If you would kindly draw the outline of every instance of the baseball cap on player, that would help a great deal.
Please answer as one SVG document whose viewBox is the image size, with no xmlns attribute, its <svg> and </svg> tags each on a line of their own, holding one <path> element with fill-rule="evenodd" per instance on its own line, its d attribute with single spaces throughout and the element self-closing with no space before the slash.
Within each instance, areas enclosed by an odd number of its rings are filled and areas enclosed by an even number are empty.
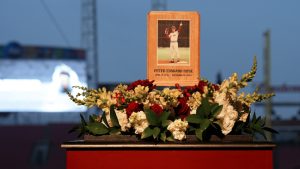
<svg viewBox="0 0 300 169">
<path fill-rule="evenodd" d="M 170 27 L 173 29 L 177 29 L 176 28 L 174 25 Z"/>
</svg>

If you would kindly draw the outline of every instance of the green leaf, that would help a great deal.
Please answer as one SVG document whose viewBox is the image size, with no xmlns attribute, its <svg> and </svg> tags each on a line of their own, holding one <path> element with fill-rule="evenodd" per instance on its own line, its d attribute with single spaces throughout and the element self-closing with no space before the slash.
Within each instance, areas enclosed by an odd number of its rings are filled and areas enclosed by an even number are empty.
<svg viewBox="0 0 300 169">
<path fill-rule="evenodd" d="M 203 133 L 209 126 L 211 122 L 209 122 L 211 121 L 207 119 L 203 119 L 202 121 L 201 119 L 200 128 L 196 129 L 195 132 L 196 136 L 199 140 L 203 141 Z"/>
<path fill-rule="evenodd" d="M 114 106 L 111 106 L 110 109 L 110 117 L 114 128 L 115 127 L 120 127 L 119 122 L 117 116 L 115 112 L 115 110 Z"/>
<path fill-rule="evenodd" d="M 275 130 L 271 128 L 267 127 L 263 127 L 262 129 L 269 132 L 277 134 L 279 133 Z"/>
<path fill-rule="evenodd" d="M 162 121 L 162 127 L 166 127 L 172 122 L 169 120 L 166 120 Z"/>
<path fill-rule="evenodd" d="M 210 112 L 210 104 L 208 98 L 204 98 L 202 101 L 201 105 L 197 108 L 196 114 L 200 116 L 202 118 L 206 118 Z"/>
<path fill-rule="evenodd" d="M 94 114 L 93 114 L 89 116 L 89 122 L 92 123 L 97 122 L 97 120 L 98 116 Z"/>
<path fill-rule="evenodd" d="M 255 112 L 254 112 L 251 120 L 249 120 L 249 116 L 246 123 L 247 125 L 243 130 L 243 132 L 249 133 L 253 135 L 256 133 L 260 134 L 261 135 L 266 139 L 266 133 L 264 132 L 278 133 L 277 131 L 271 128 L 265 127 L 265 123 L 266 119 L 259 116 L 257 117 Z"/>
<path fill-rule="evenodd" d="M 120 129 L 121 128 L 116 128 L 112 127 L 114 128 L 110 128 L 110 130 L 109 134 L 113 135 L 117 135 L 121 134 Z"/>
<path fill-rule="evenodd" d="M 263 136 L 266 141 L 267 139 L 265 132 L 262 130 L 257 130 L 256 132 Z"/>
<path fill-rule="evenodd" d="M 149 127 L 147 127 L 143 132 L 141 136 L 141 139 L 143 139 L 147 138 L 154 135 L 153 134 L 154 132 L 152 131 L 154 130 Z"/>
<path fill-rule="evenodd" d="M 256 124 L 252 124 L 251 127 L 253 129 L 256 131 L 262 130 L 261 126 L 259 124 L 255 123 Z"/>
<path fill-rule="evenodd" d="M 261 116 L 259 116 L 254 123 L 261 123 Z"/>
<path fill-rule="evenodd" d="M 209 119 L 204 119 L 202 121 L 201 120 L 200 129 L 204 130 L 203 131 L 207 129 L 209 126 L 211 122 Z"/>
<path fill-rule="evenodd" d="M 165 111 L 160 115 L 159 120 L 161 122 L 166 121 L 168 118 L 170 114 L 170 112 L 169 111 Z"/>
<path fill-rule="evenodd" d="M 145 112 L 147 120 L 148 121 L 150 125 L 155 126 L 159 126 L 159 120 L 157 116 L 152 110 L 148 109 L 146 109 Z"/>
<path fill-rule="evenodd" d="M 203 141 L 203 130 L 199 129 L 196 129 L 195 132 L 197 138 L 201 141 Z"/>
<path fill-rule="evenodd" d="M 164 142 L 166 141 L 166 133 L 164 131 L 162 134 L 161 132 L 160 139 L 161 140 Z"/>
<path fill-rule="evenodd" d="M 241 132 L 245 127 L 245 123 L 241 121 L 237 121 L 239 122 L 236 122 L 232 130 L 237 133 L 241 133 Z"/>
<path fill-rule="evenodd" d="M 158 136 L 160 132 L 160 128 L 156 127 L 153 129 L 153 137 L 155 140 Z"/>
<path fill-rule="evenodd" d="M 196 128 L 192 126 L 189 126 L 188 131 L 191 132 L 196 130 Z"/>
<path fill-rule="evenodd" d="M 173 135 L 172 135 L 168 137 L 167 136 L 166 140 L 172 142 L 174 142 L 175 141 Z"/>
<path fill-rule="evenodd" d="M 190 123 L 199 124 L 202 122 L 200 121 L 202 121 L 200 116 L 196 114 L 192 114 L 190 115 L 185 119 Z"/>
<path fill-rule="evenodd" d="M 80 114 L 81 122 L 83 126 L 86 126 L 87 124 L 82 114 Z"/>
<path fill-rule="evenodd" d="M 107 129 L 106 126 L 104 124 L 100 123 L 89 123 L 86 127 L 89 132 L 94 135 L 103 135 L 108 133 L 109 131 L 108 127 Z"/>
<path fill-rule="evenodd" d="M 104 111 L 102 114 L 102 120 L 107 127 L 109 127 L 109 125 L 107 121 L 106 114 Z"/>
<path fill-rule="evenodd" d="M 223 105 L 218 105 L 213 107 L 211 113 L 212 111 L 212 117 L 215 118 L 216 118 L 216 117 L 221 111 L 223 107 Z"/>
<path fill-rule="evenodd" d="M 245 128 L 244 131 L 245 133 L 253 135 L 253 131 L 249 128 Z"/>
<path fill-rule="evenodd" d="M 256 120 L 256 114 L 255 111 L 253 115 L 252 122 L 254 122 L 255 124 Z"/>
</svg>

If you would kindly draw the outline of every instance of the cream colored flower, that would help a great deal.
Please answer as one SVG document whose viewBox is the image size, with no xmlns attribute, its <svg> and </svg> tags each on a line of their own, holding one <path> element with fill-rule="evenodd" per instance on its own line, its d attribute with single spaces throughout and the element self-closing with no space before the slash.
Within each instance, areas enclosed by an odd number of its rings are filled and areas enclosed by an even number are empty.
<svg viewBox="0 0 300 169">
<path fill-rule="evenodd" d="M 202 97 L 206 97 L 207 93 L 208 95 L 209 89 L 208 91 L 208 86 L 204 86 L 203 88 L 204 94 L 203 92 Z"/>
<path fill-rule="evenodd" d="M 223 107 L 221 111 L 216 117 L 219 123 L 223 134 L 226 135 L 230 133 L 238 117 L 238 113 L 229 102 L 228 98 L 226 97 L 226 93 L 223 93 L 215 92 L 214 95 L 215 102 L 219 104 L 219 105 L 223 105 Z"/>
<path fill-rule="evenodd" d="M 164 88 L 162 92 L 165 96 L 168 96 L 172 98 L 177 98 L 183 93 L 177 89 Z"/>
<path fill-rule="evenodd" d="M 156 90 L 154 90 L 150 92 L 149 93 L 146 100 L 150 100 L 148 101 L 150 102 L 146 101 L 144 105 L 149 106 L 149 104 L 153 104 L 155 103 L 160 105 L 163 106 L 164 109 L 168 109 L 171 107 L 176 107 L 178 104 L 178 96 L 179 98 L 182 94 L 182 92 L 177 89 L 164 88 L 162 91 Z"/>
<path fill-rule="evenodd" d="M 127 115 L 125 110 L 115 110 L 116 115 L 118 119 L 119 123 L 121 127 L 121 131 L 125 132 L 126 131 L 131 128 L 131 125 L 128 120 Z M 113 125 L 110 117 L 110 113 L 106 113 L 106 118 L 109 125 L 109 127 L 113 127 Z"/>
<path fill-rule="evenodd" d="M 221 126 L 222 132 L 225 136 L 231 132 L 234 125 L 238 118 L 238 113 L 230 103 L 233 101 L 234 102 L 238 101 L 239 99 L 237 96 L 238 90 L 240 89 L 238 83 L 238 75 L 234 72 L 231 77 L 228 79 L 224 80 L 220 86 L 220 90 L 214 93 L 214 101 L 220 105 L 224 105 L 221 111 L 216 117 L 218 121 Z"/>
<path fill-rule="evenodd" d="M 159 103 L 161 95 L 161 91 L 157 90 L 152 90 L 154 91 L 149 92 L 147 99 L 148 101 L 149 99 L 149 102 L 155 103 Z"/>
<path fill-rule="evenodd" d="M 134 95 L 137 99 L 141 99 L 145 98 L 148 94 L 149 90 L 149 88 L 150 87 L 146 86 L 147 87 L 139 85 L 138 86 L 134 88 Z"/>
<path fill-rule="evenodd" d="M 193 96 L 190 96 L 188 101 L 187 102 L 187 103 L 191 109 L 192 110 L 196 110 L 201 104 L 202 98 L 200 92 L 196 92 L 191 95 Z"/>
<path fill-rule="evenodd" d="M 225 135 L 229 134 L 232 130 L 233 126 L 234 128 L 235 120 L 232 120 L 230 117 L 226 116 L 221 120 L 222 124 L 221 129 L 222 129 L 222 133 Z"/>
<path fill-rule="evenodd" d="M 109 110 L 110 106 L 115 104 L 117 103 L 116 99 L 112 97 L 112 92 L 106 90 L 106 88 L 102 88 L 102 90 L 100 90 L 100 91 L 97 96 L 98 96 L 97 103 L 96 101 L 97 106 L 103 110 L 103 111 L 108 112 L 109 112 Z"/>
<path fill-rule="evenodd" d="M 142 134 L 145 129 L 149 126 L 149 124 L 146 117 L 145 113 L 142 111 L 138 111 L 140 112 L 133 112 L 129 118 L 129 121 L 134 128 L 135 129 L 135 133 L 138 134 Z"/>
<path fill-rule="evenodd" d="M 227 98 L 226 97 L 226 93 L 220 92 L 215 92 L 214 94 L 214 98 L 215 102 L 219 104 L 220 105 L 222 105 L 229 104 Z"/>
<path fill-rule="evenodd" d="M 231 99 L 232 100 L 236 100 L 237 98 L 237 94 L 240 88 L 239 89 L 238 81 L 238 77 L 237 73 L 233 73 L 231 77 L 229 77 L 229 79 L 224 80 L 220 86 L 220 90 L 219 90 L 220 92 L 228 94 L 228 95 Z"/>
<path fill-rule="evenodd" d="M 182 141 L 180 140 L 186 139 L 186 135 L 185 132 L 181 131 L 178 131 L 176 130 L 172 132 L 172 134 L 174 138 L 174 139 L 178 140 Z"/>
<path fill-rule="evenodd" d="M 192 109 L 190 113 L 191 114 L 196 114 L 197 109 Z"/>
<path fill-rule="evenodd" d="M 180 141 L 186 138 L 185 132 L 186 132 L 188 126 L 188 122 L 187 121 L 183 121 L 180 119 L 178 119 L 173 122 L 171 122 L 167 128 L 172 134 L 174 138 L 175 139 L 180 140 Z"/>
<path fill-rule="evenodd" d="M 246 122 L 246 121 L 248 117 L 249 113 L 244 113 L 240 116 L 239 121 Z"/>
<path fill-rule="evenodd" d="M 150 101 L 151 100 L 147 99 L 146 100 L 142 102 L 144 109 L 149 109 L 151 105 Z"/>
<path fill-rule="evenodd" d="M 126 91 L 128 87 L 127 85 L 119 84 L 119 85 L 115 87 L 114 91 L 118 92 L 122 92 L 122 93 Z"/>
<path fill-rule="evenodd" d="M 161 105 L 166 109 L 168 109 L 170 107 L 175 107 L 179 104 L 178 101 L 178 97 L 182 96 L 182 92 L 177 89 L 164 88 L 162 92 L 162 95 L 160 95 L 164 98 L 160 98 L 161 102 L 160 105 Z"/>
<path fill-rule="evenodd" d="M 170 88 L 164 88 L 162 92 L 164 95 L 169 95 L 170 93 Z"/>
</svg>

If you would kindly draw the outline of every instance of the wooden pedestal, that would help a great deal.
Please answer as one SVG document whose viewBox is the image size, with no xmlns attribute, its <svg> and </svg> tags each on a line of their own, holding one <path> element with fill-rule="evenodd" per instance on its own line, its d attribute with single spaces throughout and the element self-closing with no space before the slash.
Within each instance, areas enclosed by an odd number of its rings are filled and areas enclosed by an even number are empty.
<svg viewBox="0 0 300 169">
<path fill-rule="evenodd" d="M 134 169 L 138 168 L 143 169 L 151 169 L 155 168 L 160 169 L 194 169 L 199 168 L 216 169 L 241 169 L 252 169 L 256 168 L 263 169 L 273 169 L 273 161 L 272 152 L 275 146 L 274 144 L 268 143 L 257 143 L 225 144 L 227 143 L 213 144 L 107 144 L 91 142 L 89 143 L 82 141 L 73 141 L 62 144 L 61 147 L 66 149 L 66 169 L 115 169 L 119 168 L 126 169 Z"/>
</svg>

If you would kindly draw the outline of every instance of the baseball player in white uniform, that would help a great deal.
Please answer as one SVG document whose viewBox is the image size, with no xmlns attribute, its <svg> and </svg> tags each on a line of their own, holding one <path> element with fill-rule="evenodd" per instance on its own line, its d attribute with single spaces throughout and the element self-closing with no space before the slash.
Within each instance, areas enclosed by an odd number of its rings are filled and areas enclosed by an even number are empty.
<svg viewBox="0 0 300 169">
<path fill-rule="evenodd" d="M 178 37 L 181 30 L 182 24 L 182 22 L 181 22 L 178 29 L 176 31 L 176 27 L 173 25 L 171 28 L 171 33 L 169 33 L 169 28 L 166 28 L 165 31 L 165 35 L 166 35 L 169 40 L 170 38 L 170 53 L 171 59 L 170 63 L 175 63 L 175 56 L 176 58 L 176 62 L 179 62 L 180 60 L 180 56 L 178 48 Z"/>
</svg>

